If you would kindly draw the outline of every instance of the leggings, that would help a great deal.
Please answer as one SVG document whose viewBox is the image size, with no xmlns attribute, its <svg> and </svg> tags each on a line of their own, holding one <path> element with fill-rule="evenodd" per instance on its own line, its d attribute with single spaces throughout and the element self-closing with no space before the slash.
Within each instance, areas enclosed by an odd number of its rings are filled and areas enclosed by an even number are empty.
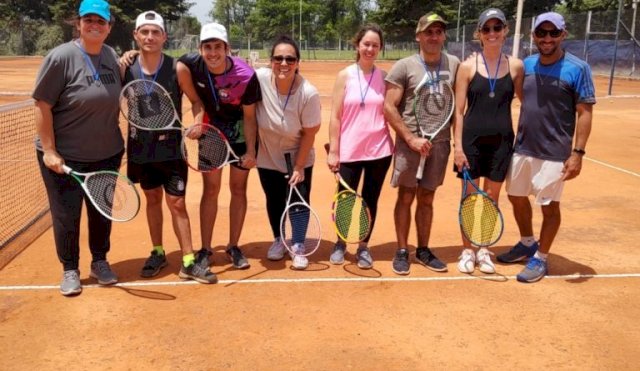
<svg viewBox="0 0 640 371">
<path fill-rule="evenodd" d="M 87 198 L 78 182 L 70 176 L 65 174 L 59 174 L 51 170 L 44 165 L 42 152 L 37 151 L 37 158 L 49 201 L 53 225 L 53 231 L 58 258 L 65 271 L 78 269 L 79 263 L 79 245 L 80 223 L 83 201 L 87 206 L 89 247 L 92 257 L 92 262 L 106 260 L 106 256 L 110 248 L 111 221 L 100 214 Z M 123 154 L 122 152 L 111 157 L 97 162 L 88 162 L 66 161 L 66 165 L 78 172 L 84 173 L 99 170 L 118 170 Z"/>
<path fill-rule="evenodd" d="M 364 178 L 362 190 L 362 196 L 368 207 L 372 218 L 371 227 L 372 232 L 376 221 L 378 199 L 380 195 L 386 174 L 391 164 L 392 156 L 388 156 L 380 159 L 352 162 L 340 163 L 340 175 L 351 188 L 357 189 L 362 174 L 364 171 Z M 368 242 L 371 235 L 371 231 L 368 236 L 363 241 Z M 344 188 L 340 186 L 340 191 Z"/>
</svg>

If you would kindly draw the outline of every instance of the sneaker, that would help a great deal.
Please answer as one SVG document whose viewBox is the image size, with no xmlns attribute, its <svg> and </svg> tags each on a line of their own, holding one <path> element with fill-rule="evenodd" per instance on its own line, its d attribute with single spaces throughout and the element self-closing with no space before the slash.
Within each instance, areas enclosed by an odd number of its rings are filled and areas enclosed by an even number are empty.
<svg viewBox="0 0 640 371">
<path fill-rule="evenodd" d="M 392 262 L 392 268 L 393 272 L 399 275 L 408 275 L 410 271 L 409 253 L 406 248 L 401 248 L 396 251 L 394 258 Z"/>
<path fill-rule="evenodd" d="M 343 243 L 337 242 L 334 246 L 332 254 L 330 256 L 330 263 L 335 265 L 339 265 L 344 263 L 344 257 L 346 249 L 346 245 Z"/>
<path fill-rule="evenodd" d="M 519 282 L 530 283 L 537 282 L 545 276 L 547 272 L 547 262 L 543 260 L 533 257 L 531 257 L 527 263 L 525 267 L 516 277 Z"/>
<path fill-rule="evenodd" d="M 182 266 L 179 272 L 178 276 L 182 279 L 191 279 L 204 284 L 213 284 L 217 282 L 217 277 L 214 273 L 210 271 L 208 267 L 203 268 L 202 266 L 195 263 L 187 267 Z"/>
<path fill-rule="evenodd" d="M 109 285 L 114 284 L 118 282 L 118 278 L 115 274 L 111 269 L 109 263 L 105 260 L 100 260 L 91 263 L 91 268 L 90 277 L 97 279 L 100 285 Z"/>
<path fill-rule="evenodd" d="M 370 252 L 369 248 L 365 247 L 359 247 L 356 252 L 357 266 L 362 269 L 371 269 L 373 266 L 373 259 L 370 253 Z"/>
<path fill-rule="evenodd" d="M 475 268 L 475 261 L 476 259 L 474 251 L 471 249 L 468 248 L 464 249 L 459 258 L 460 259 L 457 266 L 460 272 L 470 274 L 474 272 Z"/>
<path fill-rule="evenodd" d="M 535 242 L 532 246 L 528 247 L 520 242 L 518 242 L 512 249 L 505 253 L 501 254 L 497 256 L 497 260 L 502 263 L 513 263 L 521 261 L 531 257 L 535 254 L 539 247 L 538 242 Z"/>
<path fill-rule="evenodd" d="M 213 254 L 212 253 L 209 249 L 202 247 L 195 255 L 195 264 L 199 265 L 201 268 L 206 269 L 212 264 L 209 257 Z"/>
<path fill-rule="evenodd" d="M 148 278 L 156 276 L 160 271 L 163 268 L 168 265 L 165 254 L 160 254 L 155 250 L 153 250 L 150 255 L 147 259 L 141 271 L 140 276 L 144 278 Z"/>
<path fill-rule="evenodd" d="M 430 269 L 437 272 L 447 272 L 447 266 L 434 255 L 428 247 L 420 247 L 416 249 L 416 261 L 421 264 Z"/>
<path fill-rule="evenodd" d="M 491 274 L 495 273 L 495 267 L 491 259 L 492 252 L 485 248 L 480 248 L 477 254 L 476 259 L 478 267 L 480 271 L 486 274 Z"/>
<path fill-rule="evenodd" d="M 226 251 L 227 254 L 234 267 L 238 269 L 247 269 L 251 266 L 248 261 L 240 249 L 236 246 L 230 246 Z"/>
<path fill-rule="evenodd" d="M 305 256 L 292 254 L 290 253 L 293 262 L 292 264 L 292 268 L 299 270 L 303 270 L 307 268 L 308 266 L 308 258 Z M 304 250 L 304 246 L 302 244 L 298 243 L 293 246 L 294 251 L 302 251 Z"/>
<path fill-rule="evenodd" d="M 268 250 L 267 257 L 268 259 L 273 261 L 277 261 L 281 260 L 284 256 L 286 251 L 286 248 L 281 238 L 279 237 L 274 240 L 274 241 Z"/>
<path fill-rule="evenodd" d="M 63 272 L 63 277 L 62 281 L 60 285 L 60 293 L 65 296 L 70 296 L 79 294 L 82 292 L 82 288 L 79 276 L 79 270 L 68 270 Z"/>
</svg>

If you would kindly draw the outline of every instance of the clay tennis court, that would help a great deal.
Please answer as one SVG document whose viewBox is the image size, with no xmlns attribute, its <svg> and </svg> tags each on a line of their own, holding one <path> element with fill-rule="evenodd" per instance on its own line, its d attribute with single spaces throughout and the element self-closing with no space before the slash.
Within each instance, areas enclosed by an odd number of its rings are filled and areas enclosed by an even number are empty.
<svg viewBox="0 0 640 371">
<path fill-rule="evenodd" d="M 431 245 L 437 255 L 448 265 L 448 273 L 436 273 L 412 263 L 410 276 L 399 277 L 391 271 L 391 261 L 396 248 L 393 215 L 396 192 L 387 184 L 381 196 L 379 218 L 370 243 L 375 261 L 373 270 L 359 270 L 354 262 L 355 246 L 350 246 L 345 266 L 332 266 L 328 260 L 334 238 L 329 212 L 335 183 L 326 165 L 321 145 L 327 140 L 332 85 L 338 70 L 347 63 L 302 62 L 301 71 L 322 93 L 323 127 L 316 140 L 317 157 L 311 202 L 323 221 L 323 242 L 306 271 L 292 271 L 290 260 L 271 262 L 265 256 L 272 239 L 257 174 L 252 170 L 248 193 L 249 207 L 240 246 L 252 263 L 249 270 L 235 270 L 223 254 L 228 234 L 228 189 L 222 189 L 218 218 L 214 231 L 214 270 L 221 282 L 208 286 L 177 278 L 181 256 L 165 209 L 165 245 L 170 265 L 153 279 L 144 280 L 137 275 L 151 248 L 143 210 L 133 221 L 114 225 L 110 261 L 121 282 L 115 287 L 101 288 L 89 276 L 90 255 L 86 243 L 86 220 L 82 227 L 80 272 L 84 289 L 80 296 L 69 298 L 59 295 L 58 287 L 62 272 L 55 253 L 52 231 L 48 229 L 0 272 L 0 370 L 29 369 L 102 370 L 143 369 L 248 370 L 290 369 L 309 370 L 546 369 L 633 370 L 640 355 L 640 255 L 636 251 L 640 235 L 640 209 L 636 200 L 640 181 L 640 82 L 620 79 L 614 81 L 613 98 L 606 97 L 607 80 L 596 77 L 598 102 L 594 109 L 594 121 L 581 176 L 567 183 L 562 201 L 563 221 L 549 258 L 550 275 L 536 284 L 520 284 L 514 278 L 523 265 L 496 265 L 497 275 L 459 274 L 456 265 L 461 246 L 457 217 L 460 183 L 450 171 L 437 195 Z M 39 59 L 0 59 L 0 91 L 25 92 L 32 90 Z M 198 205 L 201 189 L 200 175 L 191 171 L 187 198 L 195 244 L 199 242 Z M 503 193 L 500 200 L 506 223 L 504 235 L 493 251 L 501 254 L 519 239 L 509 202 Z M 542 215 L 535 208 L 534 227 L 539 230 Z M 0 104 L 27 98 L 0 96 Z M 25 179 L 24 188 L 39 184 L 42 179 Z M 379 65 L 388 71 L 391 62 Z M 410 243 L 416 243 L 412 229 Z"/>
</svg>

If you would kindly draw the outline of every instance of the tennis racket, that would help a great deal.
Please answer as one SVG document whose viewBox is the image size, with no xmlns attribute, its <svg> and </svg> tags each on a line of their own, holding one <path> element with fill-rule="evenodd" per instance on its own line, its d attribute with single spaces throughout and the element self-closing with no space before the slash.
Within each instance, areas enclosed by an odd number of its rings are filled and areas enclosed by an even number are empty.
<svg viewBox="0 0 640 371">
<path fill-rule="evenodd" d="M 363 197 L 347 184 L 338 172 L 334 172 L 336 180 L 336 190 L 332 206 L 332 220 L 337 234 L 339 238 L 348 243 L 358 243 L 362 241 L 369 235 L 371 228 L 371 217 L 369 209 Z M 327 152 L 329 152 L 329 144 L 327 143 L 323 146 Z"/>
<path fill-rule="evenodd" d="M 202 172 L 209 172 L 220 168 L 230 163 L 240 161 L 239 157 L 234 153 L 227 139 L 221 131 L 209 124 L 196 124 L 187 129 L 182 126 L 180 118 L 169 93 L 161 85 L 154 81 L 138 79 L 130 82 L 122 89 L 120 96 L 120 109 L 122 114 L 133 127 L 149 131 L 157 131 L 176 130 L 182 133 L 181 149 L 184 159 L 192 169 Z M 175 122 L 179 123 L 180 127 L 174 126 Z"/>
<path fill-rule="evenodd" d="M 73 177 L 80 185 L 90 201 L 100 214 L 111 220 L 121 222 L 128 221 L 134 218 L 138 213 L 140 206 L 140 199 L 137 190 L 131 181 L 125 176 L 115 171 L 104 170 L 86 173 L 81 173 L 73 171 L 70 167 L 63 165 L 63 169 L 65 173 Z"/>
<path fill-rule="evenodd" d="M 307 256 L 312 254 L 318 249 L 321 239 L 321 227 L 319 217 L 302 196 L 296 185 L 290 185 L 288 197 L 285 209 L 281 217 L 280 224 L 281 239 L 289 252 L 294 255 Z M 285 157 L 288 173 L 287 178 L 290 178 L 293 172 L 293 167 L 291 161 L 291 155 L 286 152 Z M 297 197 L 297 201 L 292 202 L 294 192 Z"/>
<path fill-rule="evenodd" d="M 432 80 L 428 72 L 415 89 L 415 96 L 413 109 L 420 135 L 430 141 L 447 125 L 454 111 L 454 96 L 452 88 L 447 81 L 441 80 Z M 422 180 L 426 156 L 421 154 L 420 163 L 416 175 L 417 182 Z"/>
<path fill-rule="evenodd" d="M 496 243 L 500 238 L 503 232 L 503 216 L 497 205 L 491 197 L 474 183 L 469 174 L 466 168 L 462 170 L 464 183 L 459 211 L 459 222 L 462 233 L 473 245 L 480 247 L 487 247 Z M 471 193 L 467 194 L 467 184 L 471 184 L 475 191 Z"/>
</svg>

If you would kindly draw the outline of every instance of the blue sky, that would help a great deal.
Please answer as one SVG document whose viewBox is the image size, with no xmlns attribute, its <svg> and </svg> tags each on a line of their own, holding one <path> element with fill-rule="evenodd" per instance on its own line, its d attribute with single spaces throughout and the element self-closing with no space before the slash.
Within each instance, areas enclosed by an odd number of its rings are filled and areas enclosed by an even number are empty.
<svg viewBox="0 0 640 371">
<path fill-rule="evenodd" d="M 210 17 L 208 15 L 213 6 L 213 0 L 192 0 L 195 4 L 191 7 L 189 13 L 198 18 L 201 24 L 207 23 L 211 21 Z"/>
</svg>

